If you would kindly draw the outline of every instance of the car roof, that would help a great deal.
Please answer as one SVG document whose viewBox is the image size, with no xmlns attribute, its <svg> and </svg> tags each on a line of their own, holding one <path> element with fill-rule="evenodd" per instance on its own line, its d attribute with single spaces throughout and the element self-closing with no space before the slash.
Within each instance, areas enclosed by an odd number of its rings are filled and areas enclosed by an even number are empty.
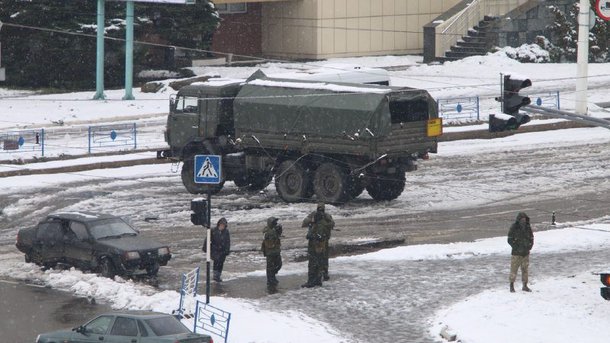
<svg viewBox="0 0 610 343">
<path fill-rule="evenodd" d="M 102 315 L 124 316 L 125 317 L 140 319 L 147 319 L 163 317 L 173 317 L 172 315 L 164 313 L 148 311 L 121 311 L 119 312 L 112 312 L 101 314 Z"/>
<path fill-rule="evenodd" d="M 55 218 L 64 219 L 75 220 L 83 222 L 91 222 L 104 219 L 119 218 L 113 215 L 101 213 L 97 213 L 84 211 L 73 211 L 69 212 L 59 212 L 53 213 L 48 215 L 48 218 Z"/>
</svg>

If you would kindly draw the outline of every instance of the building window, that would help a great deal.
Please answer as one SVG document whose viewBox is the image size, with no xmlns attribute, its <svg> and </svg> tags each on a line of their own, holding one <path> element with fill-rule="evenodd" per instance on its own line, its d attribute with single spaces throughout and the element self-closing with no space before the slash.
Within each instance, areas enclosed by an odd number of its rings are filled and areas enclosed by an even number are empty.
<svg viewBox="0 0 610 343">
<path fill-rule="evenodd" d="M 242 13 L 246 13 L 247 11 L 247 4 L 245 3 L 233 3 L 229 4 L 216 4 L 215 6 L 219 13 L 224 14 Z"/>
</svg>

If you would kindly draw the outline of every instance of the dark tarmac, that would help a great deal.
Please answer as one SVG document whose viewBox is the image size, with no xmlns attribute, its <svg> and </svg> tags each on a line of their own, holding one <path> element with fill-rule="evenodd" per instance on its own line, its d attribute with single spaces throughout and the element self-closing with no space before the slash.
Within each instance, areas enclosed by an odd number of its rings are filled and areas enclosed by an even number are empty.
<svg viewBox="0 0 610 343">
<path fill-rule="evenodd" d="M 33 343 L 39 333 L 75 327 L 87 321 L 98 314 L 111 311 L 109 306 L 97 304 L 92 304 L 90 300 L 85 298 L 76 298 L 70 294 L 35 285 L 29 285 L 19 282 L 0 280 L 0 337 L 1 342 L 25 343 Z"/>
</svg>

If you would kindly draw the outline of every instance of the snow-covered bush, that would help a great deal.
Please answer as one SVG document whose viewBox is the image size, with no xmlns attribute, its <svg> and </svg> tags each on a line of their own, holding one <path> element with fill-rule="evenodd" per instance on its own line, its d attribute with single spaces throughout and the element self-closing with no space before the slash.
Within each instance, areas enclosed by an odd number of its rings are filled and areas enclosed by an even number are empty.
<svg viewBox="0 0 610 343">
<path fill-rule="evenodd" d="M 506 54 L 509 58 L 517 60 L 523 63 L 546 63 L 551 62 L 549 51 L 545 50 L 544 48 L 537 44 L 524 44 L 519 47 L 515 48 L 511 47 L 495 48 L 495 54 Z"/>
</svg>

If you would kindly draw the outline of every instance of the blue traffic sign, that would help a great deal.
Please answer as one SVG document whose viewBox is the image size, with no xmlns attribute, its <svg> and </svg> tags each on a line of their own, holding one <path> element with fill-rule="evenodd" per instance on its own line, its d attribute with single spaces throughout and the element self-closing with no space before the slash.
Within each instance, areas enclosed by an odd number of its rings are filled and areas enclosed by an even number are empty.
<svg viewBox="0 0 610 343">
<path fill-rule="evenodd" d="M 219 184 L 221 181 L 221 156 L 217 155 L 196 155 L 194 163 L 194 183 L 213 184 Z"/>
</svg>

